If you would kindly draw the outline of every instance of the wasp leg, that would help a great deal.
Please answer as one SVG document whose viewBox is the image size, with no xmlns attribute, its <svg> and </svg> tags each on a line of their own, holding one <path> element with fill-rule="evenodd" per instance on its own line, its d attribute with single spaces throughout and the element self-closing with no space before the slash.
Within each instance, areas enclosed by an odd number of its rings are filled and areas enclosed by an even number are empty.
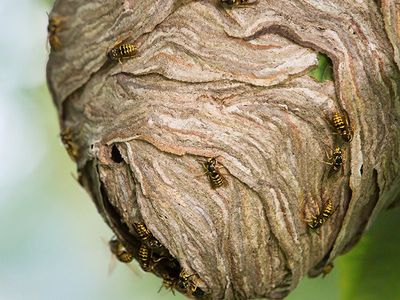
<svg viewBox="0 0 400 300">
<path fill-rule="evenodd" d="M 345 150 L 347 149 L 343 148 L 342 151 L 343 149 L 342 158 L 343 162 L 341 166 L 341 175 L 344 176 L 344 163 L 346 159 L 345 158 Z"/>
</svg>

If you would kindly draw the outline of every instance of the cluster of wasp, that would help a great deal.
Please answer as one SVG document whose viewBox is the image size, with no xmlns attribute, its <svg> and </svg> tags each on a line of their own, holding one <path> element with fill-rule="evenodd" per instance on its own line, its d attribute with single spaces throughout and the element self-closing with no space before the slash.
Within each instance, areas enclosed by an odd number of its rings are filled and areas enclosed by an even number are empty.
<svg viewBox="0 0 400 300">
<path fill-rule="evenodd" d="M 152 272 L 164 280 L 160 289 L 163 287 L 172 291 L 176 290 L 190 297 L 202 297 L 205 293 L 196 285 L 199 279 L 197 274 L 188 274 L 181 268 L 179 263 L 169 252 L 151 233 L 143 223 L 134 223 L 134 227 L 138 241 L 138 246 L 129 245 L 129 247 L 125 247 L 117 238 L 114 238 L 109 241 L 109 246 L 111 251 L 116 257 L 120 261 L 124 263 L 129 263 L 136 259 L 143 270 L 147 272 Z"/>
<path fill-rule="evenodd" d="M 204 172 L 208 177 L 212 188 L 217 188 L 223 186 L 227 182 L 220 170 L 219 164 L 216 157 L 213 157 L 201 162 L 203 166 Z M 344 117 L 339 113 L 335 111 L 330 121 L 335 129 L 335 134 L 338 134 L 344 142 L 351 142 L 353 136 L 353 132 L 349 124 L 350 124 L 348 117 Z M 331 153 L 327 153 L 327 161 L 322 161 L 326 164 L 330 166 L 329 175 L 331 175 L 341 170 L 343 173 L 344 153 L 345 149 L 339 144 Z M 306 221 L 307 225 L 311 229 L 317 229 L 322 226 L 325 222 L 334 212 L 332 200 L 328 200 L 321 211 L 310 219 Z"/>
<path fill-rule="evenodd" d="M 139 241 L 139 247 L 129 250 L 117 239 L 110 240 L 109 244 L 111 252 L 122 262 L 129 263 L 136 257 L 142 269 L 147 272 L 152 272 L 163 279 L 163 287 L 172 291 L 177 290 L 189 296 L 200 297 L 205 294 L 197 285 L 198 276 L 195 274 L 188 275 L 181 268 L 179 263 L 169 252 L 151 233 L 142 222 L 133 224 Z M 227 182 L 220 170 L 220 166 L 216 156 L 201 162 L 204 171 L 203 175 L 207 175 L 213 189 L 219 188 Z M 121 64 L 123 59 L 130 59 L 136 55 L 137 49 L 135 45 L 119 40 L 105 53 L 110 61 L 117 61 Z M 61 50 L 62 45 L 58 32 L 62 30 L 65 18 L 58 16 L 49 17 L 48 34 L 48 38 L 51 48 L 55 51 Z M 337 133 L 344 142 L 351 142 L 353 133 L 350 127 L 348 117 L 344 118 L 340 113 L 335 112 L 331 118 L 331 122 Z M 343 173 L 344 154 L 345 150 L 339 143 L 334 149 L 330 149 L 330 153 L 326 152 L 327 160 L 323 162 L 330 166 L 329 175 L 336 173 L 341 169 Z M 306 221 L 307 225 L 310 229 L 317 229 L 323 225 L 334 212 L 332 200 L 328 200 L 324 205 L 321 211 Z M 257 3 L 257 0 L 219 0 L 219 3 L 226 8 L 243 7 Z M 76 157 L 77 153 L 71 146 L 68 152 L 71 156 Z M 69 135 L 68 131 L 62 138 L 69 141 Z M 324 268 L 324 274 L 330 273 L 331 268 L 325 272 Z"/>
<path fill-rule="evenodd" d="M 342 142 L 337 142 L 335 149 L 331 149 L 330 153 L 326 152 L 327 161 L 322 161 L 326 164 L 330 166 L 328 173 L 328 177 L 341 170 L 343 175 L 344 166 L 343 164 L 345 160 L 344 155 L 346 149 L 342 146 L 343 142 L 350 143 L 353 137 L 353 131 L 350 126 L 350 122 L 347 113 L 345 117 L 338 112 L 334 112 L 330 121 L 330 122 L 335 129 L 335 134 L 339 135 Z M 328 200 L 321 211 L 316 215 L 306 222 L 310 229 L 317 229 L 323 225 L 334 212 L 332 200 Z"/>
<path fill-rule="evenodd" d="M 222 174 L 216 157 L 211 157 L 204 161 L 201 161 L 204 171 L 208 178 L 213 189 L 223 186 L 227 181 Z M 350 122 L 348 116 L 344 117 L 338 112 L 334 112 L 332 117 L 330 120 L 331 125 L 335 128 L 335 134 L 339 135 L 341 140 L 348 143 L 353 139 L 353 131 L 350 126 Z M 345 149 L 341 145 L 342 143 L 337 142 L 338 146 L 329 153 L 326 154 L 328 160 L 323 162 L 330 166 L 328 174 L 336 173 L 341 169 L 343 174 L 344 153 Z M 332 200 L 328 200 L 324 205 L 321 211 L 306 221 L 307 226 L 312 230 L 316 230 L 322 226 L 332 215 L 334 211 Z M 333 269 L 333 263 L 328 263 L 322 270 L 323 278 Z"/>
</svg>

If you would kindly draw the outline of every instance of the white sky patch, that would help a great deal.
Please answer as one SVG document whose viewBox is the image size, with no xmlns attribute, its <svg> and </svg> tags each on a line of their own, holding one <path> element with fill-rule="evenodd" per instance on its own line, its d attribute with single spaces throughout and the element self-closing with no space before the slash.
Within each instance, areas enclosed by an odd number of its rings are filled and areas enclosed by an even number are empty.
<svg viewBox="0 0 400 300">
<path fill-rule="evenodd" d="M 22 108 L 23 104 L 19 105 L 9 100 L 10 95 L 5 95 L 0 91 L 0 139 L 1 143 L 0 152 L 1 161 L 0 176 L 0 191 L 4 188 L 13 186 L 25 178 L 31 175 L 35 168 L 38 167 L 46 152 L 46 147 L 45 134 L 42 127 L 35 123 L 31 115 L 32 111 L 29 106 Z M 33 115 L 38 114 L 38 112 L 33 111 Z M 1 202 L 3 197 L 0 197 Z"/>
<path fill-rule="evenodd" d="M 2 23 L 0 27 L 0 47 L 2 52 L 0 58 L 1 69 L 0 74 L 0 155 L 2 162 L 0 170 L 0 189 L 13 186 L 31 174 L 45 154 L 46 150 L 45 136 L 39 122 L 35 122 L 35 117 L 40 117 L 40 111 L 32 98 L 28 96 L 28 91 L 40 86 L 45 80 L 45 69 L 47 57 L 46 43 L 47 37 L 47 15 L 44 7 L 40 7 L 37 3 L 26 0 L 20 0 L 13 2 L 1 2 L 0 7 L 0 19 Z M 0 196 L 0 201 L 4 198 Z"/>
</svg>

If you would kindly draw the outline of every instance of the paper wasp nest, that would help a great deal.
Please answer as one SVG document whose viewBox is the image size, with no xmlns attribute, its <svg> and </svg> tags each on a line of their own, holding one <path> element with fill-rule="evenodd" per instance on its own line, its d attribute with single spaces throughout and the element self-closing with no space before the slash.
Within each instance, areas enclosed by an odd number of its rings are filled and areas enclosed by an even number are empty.
<svg viewBox="0 0 400 300">
<path fill-rule="evenodd" d="M 63 140 L 69 153 L 77 162 L 81 184 L 89 191 L 101 215 L 123 243 L 133 251 L 138 247 L 134 224 L 142 221 L 187 274 L 196 274 L 205 298 L 216 299 L 282 298 L 295 288 L 301 278 L 307 275 L 317 275 L 325 265 L 354 245 L 379 211 L 399 199 L 400 129 L 399 74 L 399 7 L 397 1 L 290 0 L 272 1 L 260 0 L 250 6 L 227 8 L 214 1 L 142 0 L 102 1 L 57 0 L 51 14 L 50 40 L 56 47 L 51 51 L 47 69 L 49 86 L 59 113 Z M 333 62 L 334 81 L 317 82 L 307 74 L 317 65 L 317 52 L 326 54 Z M 218 172 L 224 179 L 222 186 L 212 186 L 203 163 L 215 156 Z M 127 50 L 136 54 L 120 62 L 111 60 L 107 53 L 122 43 L 134 45 Z M 333 126 L 332 117 L 335 112 L 341 115 L 351 135 L 351 141 L 345 141 Z M 333 151 L 337 146 L 344 151 L 341 165 Z"/>
</svg>

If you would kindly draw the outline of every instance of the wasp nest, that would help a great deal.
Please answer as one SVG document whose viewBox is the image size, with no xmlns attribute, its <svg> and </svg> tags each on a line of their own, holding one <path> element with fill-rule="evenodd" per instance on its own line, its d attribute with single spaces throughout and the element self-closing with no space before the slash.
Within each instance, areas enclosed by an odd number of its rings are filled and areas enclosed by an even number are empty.
<svg viewBox="0 0 400 300">
<path fill-rule="evenodd" d="M 70 155 L 77 163 L 81 184 L 89 191 L 100 214 L 118 237 L 110 242 L 111 250 L 123 261 L 138 260 L 144 270 L 151 271 L 163 279 L 165 287 L 180 291 L 192 297 L 219 299 L 282 298 L 294 289 L 304 275 L 316 276 L 338 256 L 348 250 L 359 238 L 380 210 L 394 203 L 399 194 L 400 132 L 399 71 L 399 7 L 395 0 L 382 1 L 304 0 L 215 1 L 141 0 L 104 1 L 58 0 L 50 15 L 49 40 L 52 47 L 47 70 L 49 86 L 59 113 L 63 140 Z M 317 66 L 317 53 L 323 53 L 332 60 L 334 80 L 319 82 L 308 75 Z"/>
</svg>

